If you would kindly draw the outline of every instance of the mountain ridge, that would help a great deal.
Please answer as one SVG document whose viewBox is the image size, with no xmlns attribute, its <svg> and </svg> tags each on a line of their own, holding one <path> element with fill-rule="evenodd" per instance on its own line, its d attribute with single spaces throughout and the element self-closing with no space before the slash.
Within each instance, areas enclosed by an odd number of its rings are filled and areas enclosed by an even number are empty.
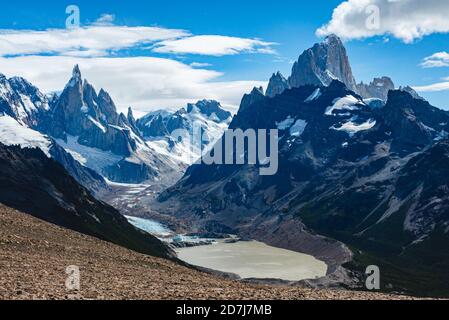
<svg viewBox="0 0 449 320">
<path fill-rule="evenodd" d="M 369 251 L 364 245 L 373 237 L 382 238 L 388 228 L 396 228 L 395 233 L 409 240 L 406 251 L 408 256 L 425 261 L 423 253 L 415 249 L 438 233 L 437 229 L 420 229 L 411 236 L 409 229 L 400 227 L 415 219 L 424 219 L 418 215 L 414 218 L 414 209 L 404 216 L 402 204 L 407 198 L 416 193 L 421 178 L 416 178 L 416 189 L 404 189 L 403 183 L 397 186 L 395 180 L 413 167 L 409 165 L 428 150 L 446 144 L 449 119 L 449 113 L 431 106 L 428 102 L 415 98 L 405 91 L 390 91 L 386 105 L 380 108 L 372 108 L 364 102 L 363 98 L 350 90 L 342 82 L 334 81 L 327 87 L 306 86 L 287 90 L 273 98 L 260 97 L 249 104 L 243 98 L 241 108 L 230 125 L 231 129 L 242 128 L 270 129 L 278 127 L 280 131 L 280 145 L 279 172 L 273 177 L 260 177 L 256 166 L 194 165 L 189 168 L 183 178 L 174 186 L 166 190 L 153 205 L 153 209 L 164 214 L 173 214 L 183 221 L 188 221 L 193 228 L 205 228 L 212 223 L 233 229 L 242 236 L 252 235 L 261 240 L 289 249 L 299 250 L 313 255 L 317 249 L 299 245 L 302 235 L 316 233 L 347 243 L 356 248 L 359 240 L 361 249 Z M 395 283 L 388 273 L 387 280 L 397 290 L 446 290 L 444 284 L 426 283 L 419 282 L 418 289 L 410 283 Z M 297 136 L 292 136 L 290 128 L 279 127 L 288 118 L 292 124 L 300 118 L 305 124 L 305 130 Z M 421 266 L 422 270 L 413 270 L 410 277 L 414 279 L 431 270 L 443 276 L 443 269 L 432 265 L 431 260 Z M 359 233 L 371 225 L 376 232 L 355 236 L 345 235 L 346 228 L 360 225 L 365 227 L 353 231 Z M 391 240 L 376 242 L 378 256 L 385 258 L 381 252 L 395 246 L 386 244 Z M 449 181 L 442 180 L 441 185 L 432 185 L 426 194 L 437 193 L 436 189 L 449 185 Z M 431 215 L 440 216 L 437 226 L 449 225 L 449 218 L 436 212 Z M 409 262 L 395 255 L 394 260 L 398 268 L 404 268 Z M 378 228 L 374 216 L 384 217 L 382 227 Z M 449 158 L 442 157 L 441 170 L 449 163 Z M 433 251 L 434 256 L 444 257 L 442 249 Z M 275 232 L 279 229 L 289 230 L 288 241 L 286 234 Z M 419 206 L 431 199 L 427 198 L 414 205 Z M 291 227 L 298 223 L 304 223 L 303 227 Z M 392 198 L 392 189 L 399 193 Z M 432 221 L 433 217 L 429 216 L 425 220 Z"/>
<path fill-rule="evenodd" d="M 6 146 L 0 143 L 0 202 L 4 204 L 56 225 L 99 238 L 128 248 L 139 252 L 165 258 L 173 258 L 174 254 L 170 249 L 154 237 L 135 228 L 117 211 L 108 205 L 95 199 L 88 190 L 79 185 L 65 170 L 60 164 L 48 157 L 39 149 L 22 148 L 18 146 Z"/>
</svg>

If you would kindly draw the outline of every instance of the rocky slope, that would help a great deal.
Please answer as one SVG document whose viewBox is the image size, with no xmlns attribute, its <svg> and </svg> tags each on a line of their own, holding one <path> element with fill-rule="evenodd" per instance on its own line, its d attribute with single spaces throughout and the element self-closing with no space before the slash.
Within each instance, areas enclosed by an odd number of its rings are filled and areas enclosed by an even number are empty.
<svg viewBox="0 0 449 320">
<path fill-rule="evenodd" d="M 135 250 L 144 253 L 162 257 L 173 257 L 173 252 L 155 238 L 134 228 L 127 221 L 117 210 L 97 200 L 84 188 L 77 183 L 65 170 L 61 165 L 49 158 L 38 148 L 23 149 L 17 146 L 8 147 L 0 143 L 0 202 L 7 205 L 54 224 L 97 237 Z"/>
<path fill-rule="evenodd" d="M 392 283 L 384 290 L 407 290 L 422 294 L 449 295 L 449 290 L 446 271 L 449 260 L 445 247 L 449 244 L 449 218 L 446 213 L 446 190 L 449 185 L 445 171 L 448 165 L 449 113 L 432 106 L 408 87 L 395 90 L 392 80 L 386 77 L 374 80 L 371 84 L 356 86 L 343 44 L 337 37 L 331 36 L 323 42 L 304 52 L 294 66 L 290 82 L 291 89 L 276 90 L 281 93 L 265 95 L 257 88 L 243 97 L 239 111 L 230 125 L 230 129 L 279 129 L 279 169 L 274 176 L 260 176 L 259 169 L 264 165 L 215 165 L 195 164 L 188 169 L 183 179 L 160 195 L 157 201 L 152 200 L 147 203 L 163 217 L 173 215 L 192 228 L 226 232 L 232 231 L 278 246 L 318 256 L 331 266 L 329 276 L 341 275 L 341 265 L 360 271 L 369 264 L 380 264 L 385 270 L 383 276 Z M 271 87 L 278 88 L 279 79 L 274 75 Z M 419 266 L 412 266 L 411 261 L 419 261 Z M 428 167 L 434 159 L 432 171 Z"/>
<path fill-rule="evenodd" d="M 285 299 L 296 300 L 319 299 L 355 299 L 359 300 L 388 299 L 411 299 L 403 296 L 393 296 L 367 292 L 355 292 L 339 290 L 319 290 L 296 287 L 288 287 L 246 284 L 241 282 L 226 280 L 183 267 L 169 261 L 140 254 L 98 239 L 52 225 L 10 208 L 0 205 L 0 263 L 2 270 L 0 277 L 0 299 L 7 299 L 117 299 L 145 299 L 149 300 L 170 299 L 227 299 L 231 300 L 260 299 Z M 73 265 L 80 266 L 80 291 L 67 291 L 65 285 L 67 277 L 66 268 Z"/>
</svg>

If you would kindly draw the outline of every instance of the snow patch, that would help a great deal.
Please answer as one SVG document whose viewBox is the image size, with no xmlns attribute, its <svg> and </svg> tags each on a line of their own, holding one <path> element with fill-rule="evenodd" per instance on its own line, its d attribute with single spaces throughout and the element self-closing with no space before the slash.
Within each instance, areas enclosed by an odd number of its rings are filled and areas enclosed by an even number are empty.
<svg viewBox="0 0 449 320">
<path fill-rule="evenodd" d="M 278 130 L 284 131 L 288 129 L 293 125 L 295 120 L 289 116 L 286 119 L 280 122 L 276 122 L 276 127 L 277 125 Z"/>
<path fill-rule="evenodd" d="M 347 96 L 342 98 L 338 98 L 333 101 L 333 105 L 327 108 L 325 112 L 325 115 L 329 116 L 333 116 L 335 111 L 343 111 L 341 110 L 353 111 L 358 110 L 358 108 L 357 104 L 363 104 L 363 102 L 357 98 L 351 95 L 347 95 Z"/>
<path fill-rule="evenodd" d="M 28 96 L 21 94 L 20 93 L 20 97 L 23 105 L 26 111 L 27 111 L 30 113 L 32 113 L 36 111 L 37 109 L 36 107 Z"/>
<path fill-rule="evenodd" d="M 90 116 L 88 116 L 88 119 L 96 126 L 104 133 L 106 133 L 107 130 L 106 129 L 101 123 L 97 121 L 93 118 Z"/>
<path fill-rule="evenodd" d="M 298 137 L 302 135 L 304 131 L 308 124 L 305 120 L 299 119 L 295 122 L 295 123 L 290 129 L 290 134 L 291 136 Z"/>
<path fill-rule="evenodd" d="M 9 116 L 0 116 L 0 142 L 4 144 L 9 146 L 14 145 L 19 145 L 23 148 L 38 148 L 42 150 L 48 157 L 51 157 L 49 152 L 51 145 L 51 140 L 47 137 L 36 131 L 24 126 L 20 124 L 14 119 Z"/>
<path fill-rule="evenodd" d="M 434 141 L 440 141 L 448 138 L 449 137 L 449 133 L 444 130 L 442 130 L 442 131 L 438 133 L 437 137 L 434 138 Z"/>
<path fill-rule="evenodd" d="M 322 89 L 318 88 L 305 100 L 305 102 L 309 102 L 313 101 L 317 99 L 321 96 L 321 90 Z"/>
<path fill-rule="evenodd" d="M 353 137 L 356 133 L 372 129 L 376 124 L 376 120 L 370 119 L 369 120 L 361 124 L 357 124 L 352 121 L 349 121 L 343 124 L 341 127 L 337 128 L 333 126 L 330 129 L 338 131 L 343 131 L 349 134 L 350 137 Z"/>
<path fill-rule="evenodd" d="M 101 174 L 105 168 L 118 162 L 123 158 L 110 152 L 107 152 L 99 149 L 85 146 L 78 143 L 78 138 L 73 136 L 67 136 L 67 142 L 60 139 L 56 140 L 57 143 L 73 156 L 73 158 L 85 166 L 92 169 L 97 172 Z"/>
<path fill-rule="evenodd" d="M 81 111 L 84 113 L 88 113 L 89 109 L 87 104 L 83 102 L 83 104 L 81 108 Z"/>
</svg>

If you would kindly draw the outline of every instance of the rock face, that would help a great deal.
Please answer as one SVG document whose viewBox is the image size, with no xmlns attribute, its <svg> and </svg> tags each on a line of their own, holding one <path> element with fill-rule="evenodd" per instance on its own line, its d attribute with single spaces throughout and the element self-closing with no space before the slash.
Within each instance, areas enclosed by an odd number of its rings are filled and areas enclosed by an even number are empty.
<svg viewBox="0 0 449 320">
<path fill-rule="evenodd" d="M 117 113 L 115 105 L 108 93 L 101 89 L 98 95 L 92 85 L 85 80 L 83 84 L 81 73 L 78 66 L 75 66 L 72 77 L 52 109 L 51 122 L 48 126 L 48 130 L 49 134 L 57 139 L 60 138 L 66 140 L 68 135 L 78 137 L 78 142 L 83 145 L 90 147 L 97 148 L 104 151 L 110 151 L 118 155 L 129 156 L 137 149 L 136 141 L 132 139 L 131 132 L 132 128 L 123 126 L 123 123 L 119 123 L 120 117 Z"/>
<path fill-rule="evenodd" d="M 403 91 L 390 91 L 386 105 L 375 108 L 368 106 L 360 96 L 349 89 L 341 82 L 333 81 L 328 87 L 305 86 L 294 88 L 272 98 L 261 96 L 255 91 L 244 98 L 240 109 L 230 125 L 231 129 L 279 129 L 279 171 L 273 176 L 259 176 L 259 165 L 216 165 L 196 164 L 190 167 L 181 181 L 169 189 L 150 205 L 152 209 L 163 214 L 173 214 L 193 227 L 200 229 L 212 224 L 234 229 L 239 234 L 256 238 L 281 247 L 317 254 L 316 247 L 305 245 L 320 242 L 306 240 L 311 230 L 348 244 L 360 251 L 352 265 L 357 265 L 360 254 L 369 263 L 382 265 L 384 282 L 392 284 L 394 290 L 406 290 L 423 294 L 449 293 L 448 282 L 435 281 L 430 274 L 447 279 L 449 260 L 446 249 L 449 244 L 449 217 L 447 212 L 449 177 L 445 172 L 449 165 L 449 113 L 431 106 L 428 102 L 418 99 Z M 332 267 L 344 262 L 334 257 L 345 257 L 346 247 L 339 242 L 326 241 L 318 250 Z M 407 281 L 397 281 L 397 272 L 407 272 Z M 420 268 L 410 268 L 411 261 L 419 261 Z M 432 175 L 424 174 L 433 160 Z M 433 174 L 439 175 L 432 183 Z"/>
<path fill-rule="evenodd" d="M 308 85 L 328 86 L 333 80 L 339 80 L 345 84 L 351 91 L 356 91 L 356 84 L 349 61 L 346 50 L 341 40 L 336 35 L 330 35 L 321 43 L 316 44 L 311 48 L 305 51 L 294 64 L 291 75 L 289 79 L 289 85 L 292 87 L 298 87 Z"/>
<path fill-rule="evenodd" d="M 323 42 L 315 44 L 313 47 L 305 51 L 294 65 L 286 88 L 282 75 L 273 75 L 268 86 L 267 95 L 271 97 L 282 92 L 289 87 L 298 87 L 306 85 L 328 86 L 334 80 L 338 80 L 346 85 L 347 88 L 357 93 L 365 99 L 375 98 L 387 101 L 388 92 L 395 89 L 392 79 L 386 76 L 374 79 L 371 83 L 367 84 L 362 83 L 356 84 L 352 71 L 346 49 L 340 39 L 334 35 L 329 35 Z"/>
<path fill-rule="evenodd" d="M 161 257 L 173 257 L 172 251 L 153 236 L 138 230 L 129 224 L 121 214 L 113 208 L 95 199 L 86 189 L 81 186 L 56 162 L 48 158 L 40 149 L 23 149 L 14 146 L 8 147 L 0 144 L 0 203 L 19 210 L 51 223 L 111 242 L 139 252 Z"/>
<path fill-rule="evenodd" d="M 277 74 L 273 74 L 269 81 L 269 83 L 266 92 L 266 96 L 273 98 L 274 97 L 282 93 L 286 90 L 290 88 L 290 86 L 287 79 L 279 72 L 275 73 Z"/>
<path fill-rule="evenodd" d="M 71 176 L 81 185 L 87 189 L 95 196 L 98 194 L 109 191 L 109 187 L 103 177 L 95 171 L 81 164 L 70 154 L 55 142 L 53 140 L 52 145 L 50 150 L 50 154 L 53 159 L 62 165 Z"/>
<path fill-rule="evenodd" d="M 89 159 L 93 151 L 95 155 L 98 149 L 106 153 L 99 155 L 86 163 L 94 165 L 99 174 L 103 175 L 112 181 L 124 183 L 140 183 L 151 180 L 153 183 L 170 184 L 182 174 L 184 168 L 165 155 L 161 155 L 145 143 L 130 107 L 127 114 L 117 113 L 116 107 L 110 95 L 102 88 L 97 95 L 93 86 L 86 80 L 82 81 L 82 77 L 79 68 L 75 66 L 72 77 L 62 93 L 54 102 L 51 109 L 51 118 L 53 125 L 48 127 L 49 134 L 66 142 L 68 138 L 75 139 L 77 143 L 64 145 L 69 151 L 79 153 L 82 157 Z M 111 159 L 108 153 L 115 155 L 122 159 L 107 162 L 103 159 Z"/>
<path fill-rule="evenodd" d="M 380 78 L 376 78 L 369 84 L 364 84 L 363 82 L 357 85 L 357 92 L 364 98 L 377 98 L 386 101 L 388 96 L 388 92 L 395 89 L 395 86 L 391 78 L 387 77 Z"/>
</svg>

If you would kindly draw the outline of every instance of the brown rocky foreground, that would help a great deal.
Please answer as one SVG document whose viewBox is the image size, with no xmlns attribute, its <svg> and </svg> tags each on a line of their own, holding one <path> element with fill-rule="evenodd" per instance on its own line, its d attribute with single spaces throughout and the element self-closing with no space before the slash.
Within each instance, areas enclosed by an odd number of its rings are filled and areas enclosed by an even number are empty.
<svg viewBox="0 0 449 320">
<path fill-rule="evenodd" d="M 291 299 L 295 300 L 312 299 L 410 299 L 402 296 L 393 296 L 374 293 L 356 292 L 337 290 L 318 290 L 295 287 L 248 284 L 224 279 L 180 266 L 173 262 L 143 255 L 103 241 L 52 225 L 15 210 L 0 205 L 0 299 L 142 299 L 146 300 L 175 299 Z M 67 291 L 65 284 L 67 279 L 66 268 L 72 265 L 80 266 L 80 291 Z"/>
</svg>

